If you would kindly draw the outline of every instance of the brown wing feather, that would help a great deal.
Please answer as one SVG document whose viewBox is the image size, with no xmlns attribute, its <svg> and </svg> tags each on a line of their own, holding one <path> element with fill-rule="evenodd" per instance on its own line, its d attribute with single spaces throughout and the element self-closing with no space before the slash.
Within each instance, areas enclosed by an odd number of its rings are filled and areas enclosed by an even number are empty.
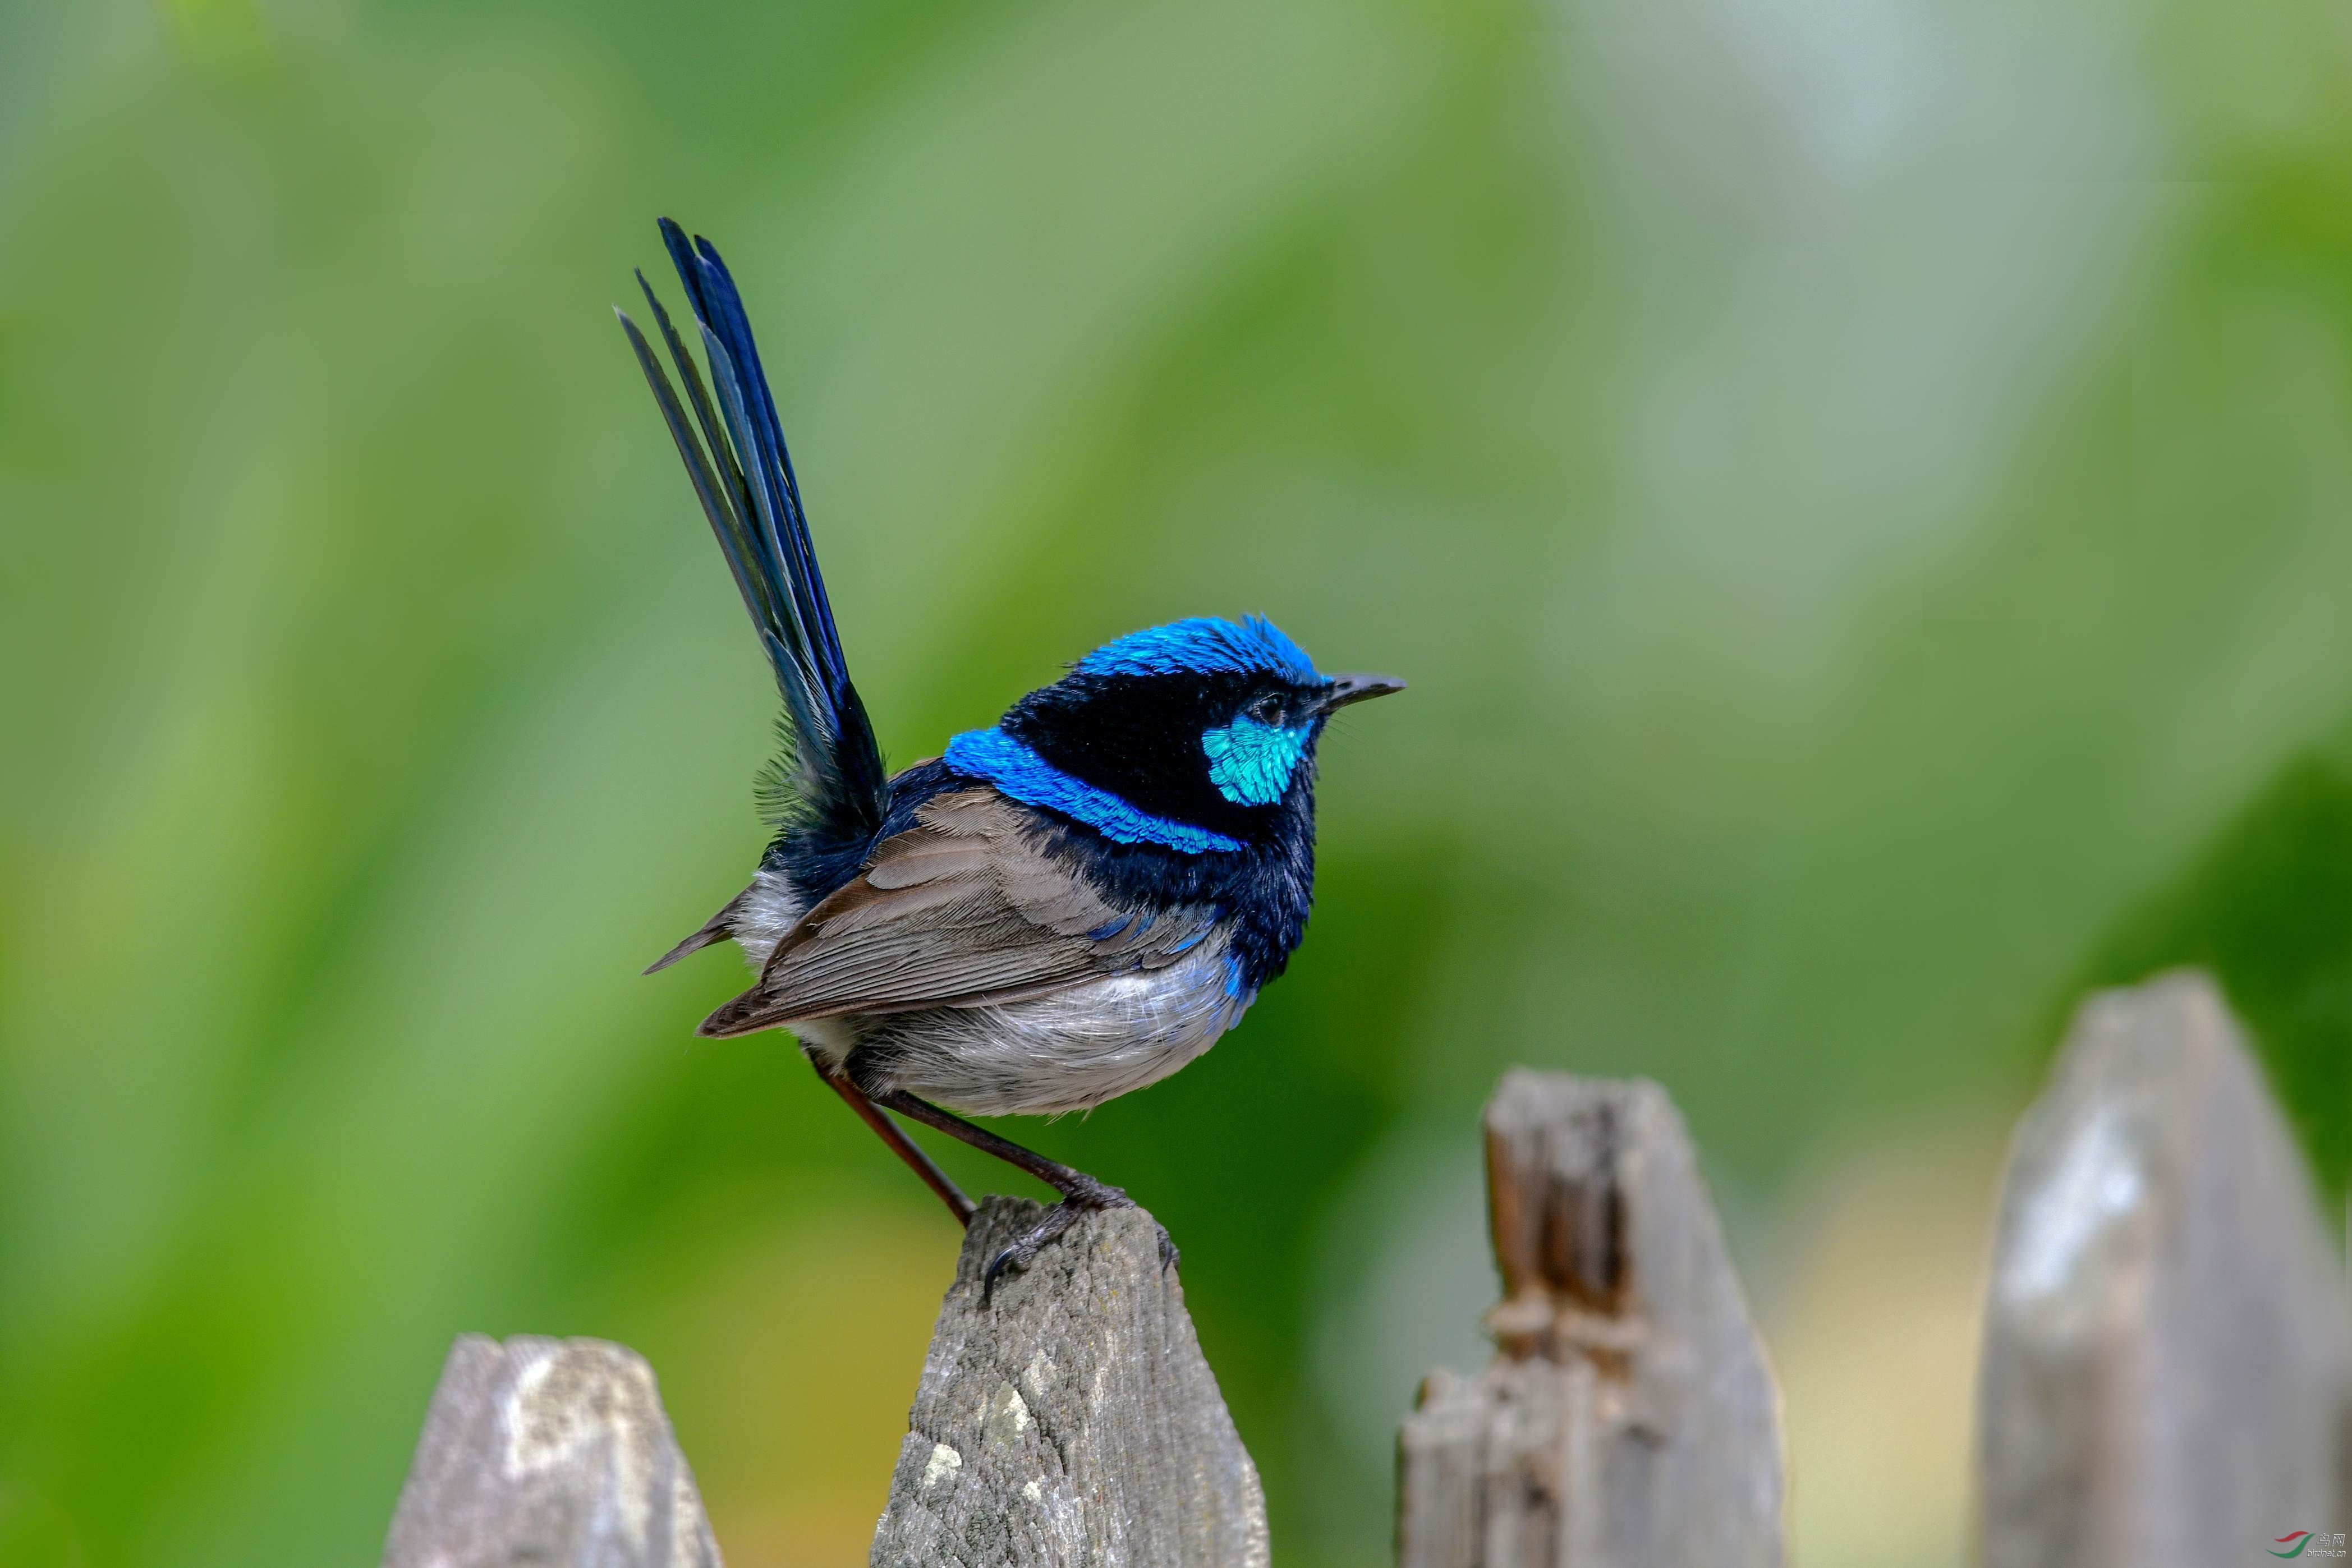
<svg viewBox="0 0 2352 1568">
<path fill-rule="evenodd" d="M 731 1035 L 792 1022 L 850 1014 L 992 1005 L 1044 995 L 1125 969 L 1162 967 L 1198 942 L 1210 922 L 1207 910 L 1122 922 L 1122 913 L 1029 841 L 1019 808 L 987 789 L 940 796 L 917 812 L 917 826 L 885 841 L 861 873 L 811 909 L 777 946 L 756 987 L 715 1011 L 701 1028 L 705 1034 Z"/>
</svg>

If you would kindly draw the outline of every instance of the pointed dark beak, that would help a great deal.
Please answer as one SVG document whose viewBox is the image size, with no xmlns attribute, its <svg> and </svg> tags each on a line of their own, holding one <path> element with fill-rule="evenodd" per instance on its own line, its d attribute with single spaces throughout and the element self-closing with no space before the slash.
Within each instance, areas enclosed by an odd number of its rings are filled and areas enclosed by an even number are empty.
<svg viewBox="0 0 2352 1568">
<path fill-rule="evenodd" d="M 1318 705 L 1318 712 L 1327 715 L 1347 706 L 1403 690 L 1407 685 L 1402 679 L 1390 675 L 1368 674 L 1350 674 L 1333 676 Z"/>
</svg>

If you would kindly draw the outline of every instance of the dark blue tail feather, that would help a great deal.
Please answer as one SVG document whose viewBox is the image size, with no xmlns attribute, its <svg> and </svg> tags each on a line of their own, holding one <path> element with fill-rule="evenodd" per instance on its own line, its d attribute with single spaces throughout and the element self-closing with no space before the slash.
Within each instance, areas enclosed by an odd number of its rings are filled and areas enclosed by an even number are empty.
<svg viewBox="0 0 2352 1568">
<path fill-rule="evenodd" d="M 793 735 L 785 768 L 799 809 L 793 824 L 828 839 L 868 839 L 882 821 L 888 789 L 871 726 L 847 671 L 781 426 L 739 293 L 715 247 L 699 236 L 690 245 L 678 226 L 665 217 L 661 234 L 688 296 L 710 368 L 709 389 L 652 289 L 638 277 L 693 409 L 693 424 L 645 338 L 625 314 L 617 310 L 774 670 Z"/>
</svg>

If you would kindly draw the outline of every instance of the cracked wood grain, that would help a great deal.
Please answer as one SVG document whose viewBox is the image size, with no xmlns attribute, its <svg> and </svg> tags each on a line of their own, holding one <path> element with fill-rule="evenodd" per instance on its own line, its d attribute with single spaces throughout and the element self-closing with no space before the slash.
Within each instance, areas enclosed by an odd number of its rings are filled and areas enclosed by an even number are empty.
<svg viewBox="0 0 2352 1568">
<path fill-rule="evenodd" d="M 1157 1224 L 1139 1208 L 1086 1216 L 1024 1270 L 1000 1281 L 991 1307 L 980 1306 L 980 1280 L 989 1259 L 1043 1215 L 1036 1203 L 991 1197 L 973 1220 L 937 1324 L 870 1558 L 876 1568 L 924 1568 L 948 1563 L 987 1568 L 1261 1568 L 1269 1557 L 1260 1483 L 1197 1343 L 1175 1270 L 1160 1268 Z"/>
<path fill-rule="evenodd" d="M 1517 1070 L 1506 1075 L 1485 1113 L 1491 1228 L 1505 1297 L 1486 1318 L 1500 1354 L 1475 1376 L 1433 1372 L 1400 1430 L 1398 1556 L 1402 1568 L 1773 1568 L 1783 1562 L 1780 1399 L 1683 1123 L 1664 1091 L 1650 1082 L 1594 1080 Z"/>
</svg>

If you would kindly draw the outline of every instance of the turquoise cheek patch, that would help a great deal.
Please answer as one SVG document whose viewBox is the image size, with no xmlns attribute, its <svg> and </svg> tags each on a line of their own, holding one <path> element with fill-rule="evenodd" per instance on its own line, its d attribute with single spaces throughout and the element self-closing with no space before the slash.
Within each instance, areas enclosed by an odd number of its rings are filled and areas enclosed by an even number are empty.
<svg viewBox="0 0 2352 1568">
<path fill-rule="evenodd" d="M 1310 740 L 1311 726 L 1276 727 L 1241 717 L 1226 727 L 1205 732 L 1201 739 L 1209 761 L 1210 779 L 1228 800 L 1245 806 L 1265 806 L 1281 800 Z"/>
</svg>

